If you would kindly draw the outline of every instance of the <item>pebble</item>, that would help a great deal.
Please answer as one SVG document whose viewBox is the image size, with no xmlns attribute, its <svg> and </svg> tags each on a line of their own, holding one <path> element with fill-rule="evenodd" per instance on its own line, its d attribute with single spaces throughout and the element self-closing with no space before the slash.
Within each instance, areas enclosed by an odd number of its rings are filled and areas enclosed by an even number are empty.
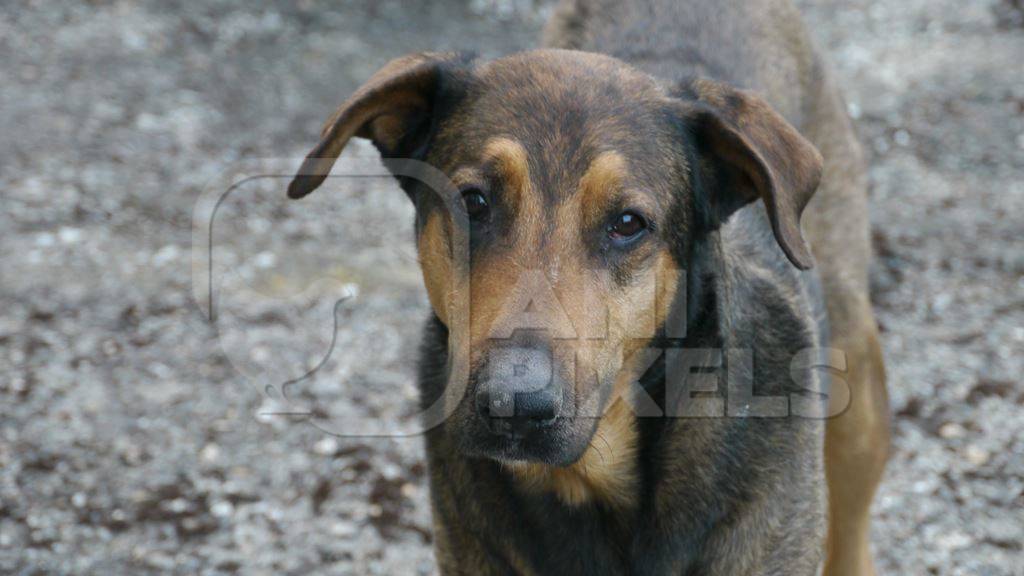
<svg viewBox="0 0 1024 576">
<path fill-rule="evenodd" d="M 357 533 L 357 528 L 354 523 L 348 522 L 338 522 L 331 525 L 331 529 L 330 530 L 332 535 L 340 537 L 349 537 Z"/>
<path fill-rule="evenodd" d="M 966 459 L 974 466 L 978 467 L 982 466 L 988 462 L 990 458 L 990 453 L 986 450 L 976 445 L 973 444 L 966 447 L 965 453 Z"/>
<path fill-rule="evenodd" d="M 184 513 L 189 510 L 191 506 L 189 502 L 183 498 L 176 498 L 167 503 L 166 508 L 171 512 L 176 514 L 180 514 Z"/>
<path fill-rule="evenodd" d="M 221 451 L 218 445 L 213 443 L 209 443 L 200 450 L 199 456 L 201 461 L 207 464 L 213 464 L 219 459 Z"/>
<path fill-rule="evenodd" d="M 939 429 L 939 434 L 942 438 L 949 439 L 956 439 L 964 437 L 967 431 L 963 426 L 958 423 L 953 422 L 949 422 L 942 425 Z"/>
<path fill-rule="evenodd" d="M 157 251 L 150 260 L 153 265 L 158 266 L 173 262 L 180 256 L 181 252 L 179 248 L 175 245 L 166 245 Z"/>
<path fill-rule="evenodd" d="M 322 456 L 332 456 L 336 454 L 339 448 L 339 442 L 334 436 L 326 436 L 315 443 L 313 448 L 315 453 Z"/>
<path fill-rule="evenodd" d="M 212 504 L 210 508 L 210 513 L 214 516 L 220 518 L 229 518 L 234 512 L 234 505 L 230 502 L 221 500 Z"/>
<path fill-rule="evenodd" d="M 254 259 L 253 263 L 258 268 L 264 269 L 273 267 L 277 261 L 276 255 L 273 252 L 265 251 L 258 254 Z"/>
<path fill-rule="evenodd" d="M 418 494 L 418 488 L 415 484 L 409 483 L 403 483 L 400 489 L 402 495 L 407 498 L 412 499 Z"/>
<path fill-rule="evenodd" d="M 67 227 L 62 227 L 58 233 L 59 240 L 64 244 L 75 244 L 79 242 L 82 237 L 82 232 L 80 229 Z"/>
<path fill-rule="evenodd" d="M 968 535 L 959 530 L 940 535 L 936 538 L 936 542 L 940 547 L 952 550 L 965 548 L 974 543 L 974 540 Z"/>
</svg>

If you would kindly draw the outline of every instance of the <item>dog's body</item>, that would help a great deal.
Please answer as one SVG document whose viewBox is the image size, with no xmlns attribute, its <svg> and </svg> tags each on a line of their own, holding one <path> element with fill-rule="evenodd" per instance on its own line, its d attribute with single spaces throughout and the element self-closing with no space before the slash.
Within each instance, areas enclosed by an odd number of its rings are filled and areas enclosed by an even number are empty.
<svg viewBox="0 0 1024 576">
<path fill-rule="evenodd" d="M 452 216 L 451 195 L 429 193 L 410 177 L 399 180 L 417 206 L 417 245 L 434 314 L 426 329 L 420 376 L 424 409 L 446 405 L 451 416 L 426 436 L 438 560 L 443 574 L 814 574 L 823 566 L 830 576 L 872 574 L 866 531 L 870 501 L 884 464 L 887 442 L 884 376 L 867 290 L 868 236 L 863 168 L 858 146 L 838 92 L 788 0 L 637 0 L 629 3 L 566 0 L 546 30 L 547 45 L 588 52 L 536 51 L 483 64 L 459 56 L 423 54 L 395 60 L 341 106 L 288 193 L 299 198 L 320 184 L 349 137 L 370 137 L 385 157 L 422 159 L 453 180 L 469 218 Z M 833 388 L 829 419 L 798 414 L 820 376 L 793 363 L 803 351 L 827 347 L 844 352 L 846 369 Z M 589 340 L 582 326 L 601 315 L 602 338 Z M 522 287 L 533 269 L 540 270 L 542 289 Z M 470 249 L 466 263 L 453 259 L 460 237 Z M 801 234 L 800 213 L 818 268 L 802 272 L 814 262 Z M 661 354 L 653 363 L 636 359 L 651 348 Z M 497 398 L 513 398 L 514 409 L 505 415 Z M 653 326 L 653 333 L 637 335 L 639 325 Z M 713 377 L 690 370 L 717 368 Z"/>
</svg>

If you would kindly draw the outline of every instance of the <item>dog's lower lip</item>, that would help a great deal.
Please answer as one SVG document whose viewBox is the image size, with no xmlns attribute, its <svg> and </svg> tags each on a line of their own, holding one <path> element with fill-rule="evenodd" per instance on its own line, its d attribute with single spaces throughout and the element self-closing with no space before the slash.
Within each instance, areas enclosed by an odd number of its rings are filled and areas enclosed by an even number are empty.
<svg viewBox="0 0 1024 576">
<path fill-rule="evenodd" d="M 548 430 L 555 426 L 559 419 L 557 416 L 544 420 L 536 420 L 527 431 L 517 430 L 507 418 L 490 418 L 487 422 L 487 427 L 493 431 L 495 435 L 504 436 L 512 440 L 522 440 L 531 437 L 537 437 L 543 435 Z"/>
<path fill-rule="evenodd" d="M 568 466 L 575 462 L 581 454 L 568 449 L 564 439 L 550 431 L 539 430 L 523 435 L 518 435 L 514 438 L 505 437 L 489 434 L 478 436 L 469 448 L 469 455 L 488 459 L 502 463 L 537 463 L 555 466 Z"/>
<path fill-rule="evenodd" d="M 524 449 L 524 444 L 542 442 L 543 431 L 535 431 L 531 433 L 513 432 L 509 432 L 507 436 L 493 435 L 490 436 L 497 446 L 504 448 L 507 447 L 517 449 Z"/>
<path fill-rule="evenodd" d="M 536 431 L 532 433 L 516 433 L 510 436 L 504 436 L 488 433 L 481 433 L 473 443 L 472 452 L 476 455 L 500 461 L 542 461 L 544 454 L 549 450 L 542 431 Z"/>
<path fill-rule="evenodd" d="M 541 459 L 533 455 L 523 445 L 522 440 L 505 439 L 501 439 L 487 446 L 479 447 L 474 451 L 477 456 L 505 463 L 535 461 L 541 461 Z"/>
</svg>

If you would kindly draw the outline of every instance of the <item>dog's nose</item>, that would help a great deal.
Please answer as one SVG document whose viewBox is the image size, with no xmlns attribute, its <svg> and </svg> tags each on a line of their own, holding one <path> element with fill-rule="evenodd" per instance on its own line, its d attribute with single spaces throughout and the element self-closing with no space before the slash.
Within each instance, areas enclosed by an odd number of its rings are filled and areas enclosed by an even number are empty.
<svg viewBox="0 0 1024 576">
<path fill-rule="evenodd" d="M 514 438 L 551 425 L 558 416 L 562 401 L 563 388 L 560 379 L 555 375 L 550 351 L 542 348 L 500 348 L 491 352 L 476 393 L 475 402 L 477 412 L 493 433 Z"/>
</svg>

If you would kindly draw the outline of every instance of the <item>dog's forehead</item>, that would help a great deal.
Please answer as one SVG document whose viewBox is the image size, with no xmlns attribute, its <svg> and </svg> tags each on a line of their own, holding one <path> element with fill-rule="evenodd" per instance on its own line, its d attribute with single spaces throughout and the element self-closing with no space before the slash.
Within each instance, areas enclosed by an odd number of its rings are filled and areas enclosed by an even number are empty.
<svg viewBox="0 0 1024 576">
<path fill-rule="evenodd" d="M 583 176 L 597 159 L 610 152 L 620 155 L 628 166 L 659 158 L 664 130 L 655 111 L 665 99 L 664 91 L 652 78 L 613 58 L 589 53 L 558 50 L 539 50 L 509 56 L 480 65 L 475 74 L 474 86 L 469 98 L 464 99 L 449 134 L 460 156 L 479 154 L 495 139 L 509 140 L 520 146 L 540 187 L 548 191 L 563 189 Z"/>
<path fill-rule="evenodd" d="M 585 136 L 596 130 L 622 128 L 625 136 L 627 126 L 644 118 L 644 106 L 662 96 L 661 90 L 652 78 L 611 57 L 581 52 L 550 50 L 539 50 L 506 57 L 482 65 L 479 70 L 474 112 L 491 115 L 496 122 L 503 122 L 510 130 L 518 127 L 524 138 L 530 135 L 543 135 L 547 138 L 555 131 L 574 136 Z"/>
<path fill-rule="evenodd" d="M 477 77 L 486 84 L 498 89 L 511 90 L 519 89 L 524 94 L 528 94 L 532 87 L 554 96 L 561 94 L 583 96 L 603 94 L 613 101 L 616 96 L 647 97 L 662 94 L 659 84 L 652 77 L 626 63 L 606 55 L 570 50 L 535 50 L 518 53 L 483 63 L 477 69 Z"/>
</svg>

